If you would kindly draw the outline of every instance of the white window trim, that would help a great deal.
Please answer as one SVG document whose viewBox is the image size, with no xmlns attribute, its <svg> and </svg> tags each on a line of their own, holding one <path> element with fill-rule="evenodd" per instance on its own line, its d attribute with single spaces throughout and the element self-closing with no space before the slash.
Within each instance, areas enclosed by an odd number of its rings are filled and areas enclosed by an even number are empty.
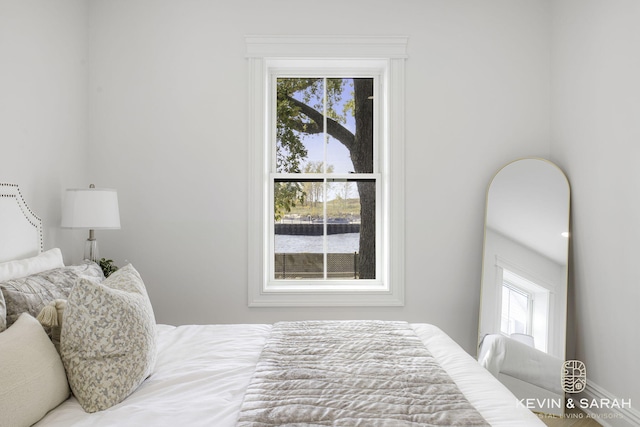
<svg viewBox="0 0 640 427">
<path fill-rule="evenodd" d="M 405 202 L 404 183 L 404 64 L 406 57 L 407 37 L 301 36 L 247 36 L 246 41 L 249 75 L 248 101 L 249 111 L 249 161 L 248 242 L 248 306 L 253 307 L 300 306 L 404 306 L 404 208 Z M 386 138 L 394 143 L 380 145 L 386 151 L 383 157 L 386 163 L 382 169 L 387 201 L 384 206 L 383 218 L 386 226 L 381 257 L 386 260 L 382 279 L 383 287 L 376 289 L 355 283 L 347 289 L 326 286 L 309 290 L 292 287 L 267 288 L 269 227 L 265 226 L 264 208 L 269 192 L 267 187 L 269 167 L 267 123 L 268 77 L 268 65 L 276 63 L 285 64 L 287 59 L 320 59 L 324 61 L 339 60 L 344 61 L 348 58 L 382 60 L 386 62 L 387 93 L 386 102 Z"/>
</svg>

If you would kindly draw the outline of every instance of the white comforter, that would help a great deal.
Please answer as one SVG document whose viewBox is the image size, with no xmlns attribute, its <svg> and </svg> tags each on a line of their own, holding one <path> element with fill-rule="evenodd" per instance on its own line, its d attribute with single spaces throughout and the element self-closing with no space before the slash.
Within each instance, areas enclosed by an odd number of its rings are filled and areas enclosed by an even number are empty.
<svg viewBox="0 0 640 427">
<path fill-rule="evenodd" d="M 107 410 L 91 414 L 85 413 L 73 396 L 46 416 L 35 426 L 76 427 L 137 426 L 177 426 L 184 427 L 201 426 L 230 427 L 235 425 L 245 391 L 251 379 L 262 348 L 271 329 L 270 325 L 192 325 L 176 327 L 158 324 L 158 360 L 153 374 L 130 396 L 119 404 Z M 487 371 L 437 327 L 425 324 L 411 325 L 431 352 L 485 419 L 494 426 L 542 426 L 541 421 L 531 412 L 518 404 L 514 396 Z"/>
</svg>

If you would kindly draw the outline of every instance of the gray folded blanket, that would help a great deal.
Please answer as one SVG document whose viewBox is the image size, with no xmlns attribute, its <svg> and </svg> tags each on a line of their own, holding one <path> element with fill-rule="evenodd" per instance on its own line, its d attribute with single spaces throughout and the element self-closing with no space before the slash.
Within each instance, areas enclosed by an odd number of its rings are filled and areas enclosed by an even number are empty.
<svg viewBox="0 0 640 427">
<path fill-rule="evenodd" d="M 242 427 L 277 426 L 368 426 L 487 426 L 488 424 L 466 398 L 407 323 L 376 321 L 305 321 L 276 323 L 259 359 L 254 375 L 245 395 L 237 425 Z"/>
</svg>

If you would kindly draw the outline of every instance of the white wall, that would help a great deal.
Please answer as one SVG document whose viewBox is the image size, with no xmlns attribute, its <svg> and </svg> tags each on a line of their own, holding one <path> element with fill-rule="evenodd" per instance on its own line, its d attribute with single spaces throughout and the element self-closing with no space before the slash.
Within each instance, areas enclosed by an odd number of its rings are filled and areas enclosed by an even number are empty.
<svg viewBox="0 0 640 427">
<path fill-rule="evenodd" d="M 143 273 L 159 322 L 178 323 L 270 322 L 284 319 L 343 318 L 401 319 L 436 323 L 475 355 L 481 264 L 485 189 L 492 175 L 505 163 L 521 156 L 549 157 L 550 149 L 549 1 L 475 0 L 408 1 L 326 1 L 311 10 L 294 0 L 221 2 L 210 0 L 94 0 L 90 2 L 90 179 L 97 185 L 117 188 L 120 196 L 122 231 L 98 232 L 102 253 L 120 263 L 128 259 Z M 410 37 L 407 66 L 406 145 L 407 215 L 406 306 L 402 308 L 353 308 L 251 309 L 247 308 L 247 223 L 248 174 L 247 119 L 247 65 L 244 56 L 244 36 L 250 34 L 357 34 L 406 35 Z"/>
<path fill-rule="evenodd" d="M 575 317 L 571 344 L 578 359 L 585 361 L 589 379 L 619 398 L 632 399 L 635 409 L 640 402 L 640 367 L 637 360 L 640 350 L 640 270 L 637 265 L 640 258 L 640 130 L 640 69 L 640 2 L 633 0 L 561 0 L 553 3 L 553 136 L 553 156 L 568 174 L 572 185 L 573 207 L 573 255 L 571 308 Z"/>
<path fill-rule="evenodd" d="M 53 2 L 46 0 L 1 0 L 0 5 L 0 181 L 19 184 L 26 203 L 42 218 L 46 250 L 54 246 L 62 247 L 69 263 L 76 253 L 75 238 L 84 239 L 73 231 L 60 230 L 60 206 L 63 189 L 86 182 L 85 165 L 88 151 L 87 98 L 87 4 L 81 0 L 62 0 Z M 81 256 L 83 248 L 78 248 L 77 257 Z"/>
</svg>

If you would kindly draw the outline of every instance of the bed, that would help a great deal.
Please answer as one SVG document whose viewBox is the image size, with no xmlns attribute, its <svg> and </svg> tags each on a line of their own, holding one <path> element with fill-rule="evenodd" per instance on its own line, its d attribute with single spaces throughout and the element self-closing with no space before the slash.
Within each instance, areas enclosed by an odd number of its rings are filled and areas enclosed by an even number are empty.
<svg viewBox="0 0 640 427">
<path fill-rule="evenodd" d="M 0 284 L 4 296 L 0 314 L 14 321 L 0 333 L 0 359 L 4 373 L 0 378 L 0 425 L 73 426 L 246 426 L 291 425 L 389 426 L 450 425 L 534 426 L 545 425 L 483 367 L 435 325 L 371 320 L 340 322 L 329 321 L 281 322 L 274 324 L 202 325 L 157 325 L 141 278 L 132 265 L 125 266 L 108 278 L 101 277 L 95 265 L 60 266 L 61 255 L 55 247 L 43 252 L 41 221 L 27 208 L 16 185 L 2 183 L 0 239 L 11 234 L 11 244 L 3 245 L 0 267 Z M 65 284 L 62 296 L 43 291 L 25 313 L 17 313 L 12 301 L 20 283 L 37 283 L 33 277 Z M 119 339 L 133 335 L 141 339 L 109 342 L 108 357 L 96 358 L 96 352 L 77 357 L 71 342 L 78 341 L 89 348 L 96 336 Z M 11 348 L 24 331 L 28 330 L 39 342 L 11 356 Z M 109 401 L 105 407 L 87 406 L 87 393 L 95 393 L 101 382 Z M 136 370 L 118 359 L 127 352 L 144 366 Z M 101 323 L 81 317 L 101 312 L 112 317 Z M 35 313 L 42 315 L 48 308 L 49 322 L 44 328 L 35 320 Z M 50 259 L 38 267 L 47 269 L 34 273 L 29 265 L 44 257 Z M 97 365 L 111 369 L 116 365 L 116 374 L 94 373 Z M 30 359 L 46 355 L 47 363 L 35 360 L 33 369 L 26 366 Z M 11 263 L 12 279 L 1 278 L 7 263 Z M 25 385 L 27 376 L 37 371 L 42 375 Z M 131 298 L 135 309 L 119 298 Z M 121 388 L 125 391 L 114 397 L 112 391 Z M 121 312 L 134 317 L 121 319 Z M 16 246 L 15 255 L 7 246 Z M 132 377 L 139 378 L 122 386 Z"/>
</svg>

